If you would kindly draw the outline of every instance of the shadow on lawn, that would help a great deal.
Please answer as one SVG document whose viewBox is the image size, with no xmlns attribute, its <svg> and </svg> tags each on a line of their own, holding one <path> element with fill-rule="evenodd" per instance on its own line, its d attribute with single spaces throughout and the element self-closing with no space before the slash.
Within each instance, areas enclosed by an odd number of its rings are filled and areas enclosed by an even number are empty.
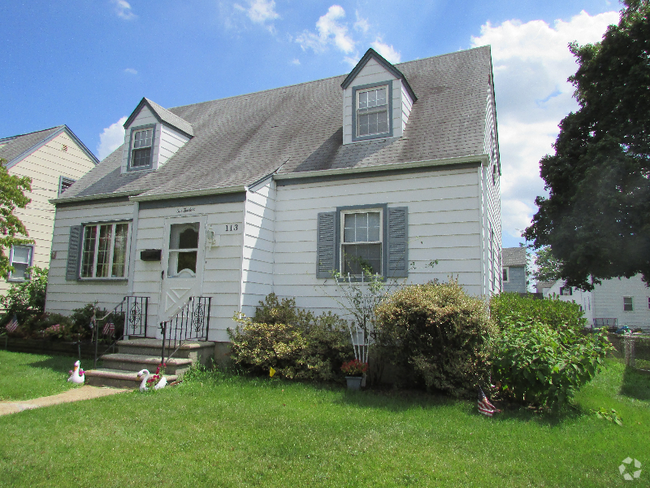
<svg viewBox="0 0 650 488">
<path fill-rule="evenodd" d="M 58 373 L 66 373 L 73 368 L 76 358 L 72 357 L 58 356 L 53 356 L 43 360 L 31 362 L 27 365 L 34 368 L 48 369 Z M 82 370 L 83 368 L 83 362 L 82 364 Z"/>
<path fill-rule="evenodd" d="M 634 368 L 626 366 L 623 376 L 622 386 L 621 384 L 620 394 L 632 398 L 639 400 L 646 401 L 650 401 L 650 373 L 648 372 L 637 370 Z"/>
</svg>

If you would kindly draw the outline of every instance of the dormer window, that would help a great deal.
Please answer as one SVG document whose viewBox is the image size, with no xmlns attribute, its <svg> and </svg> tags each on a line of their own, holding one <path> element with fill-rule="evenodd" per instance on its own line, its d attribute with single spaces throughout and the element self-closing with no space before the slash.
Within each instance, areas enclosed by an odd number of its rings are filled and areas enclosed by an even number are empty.
<svg viewBox="0 0 650 488">
<path fill-rule="evenodd" d="M 358 99 L 357 114 L 357 136 L 366 136 L 387 133 L 389 128 L 387 93 L 388 86 L 379 87 L 357 92 Z"/>
<path fill-rule="evenodd" d="M 391 120 L 390 116 L 392 108 L 389 94 L 392 92 L 392 82 L 381 84 L 354 88 L 355 109 L 354 124 L 354 140 L 360 140 L 377 137 L 386 136 L 391 136 Z"/>
<path fill-rule="evenodd" d="M 152 157 L 153 135 L 154 130 L 153 126 L 148 128 L 140 129 L 134 129 L 132 135 L 132 142 L 130 168 L 135 169 L 150 168 L 152 163 Z"/>
</svg>

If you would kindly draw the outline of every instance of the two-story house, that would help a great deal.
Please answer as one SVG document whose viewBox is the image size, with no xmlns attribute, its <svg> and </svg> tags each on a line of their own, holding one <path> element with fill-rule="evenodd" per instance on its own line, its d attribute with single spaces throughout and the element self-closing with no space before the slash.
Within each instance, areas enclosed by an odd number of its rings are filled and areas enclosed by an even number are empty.
<svg viewBox="0 0 650 488">
<path fill-rule="evenodd" d="M 12 282 L 20 282 L 26 279 L 26 269 L 31 266 L 48 268 L 55 215 L 55 207 L 49 200 L 62 195 L 76 180 L 95 167 L 98 161 L 94 155 L 65 124 L 45 130 L 8 137 L 0 138 L 0 157 L 6 161 L 5 165 L 10 175 L 26 176 L 32 179 L 32 191 L 25 194 L 32 200 L 25 209 L 17 209 L 13 212 L 24 224 L 33 243 L 14 246 L 9 250 L 9 261 L 13 268 L 7 280 L 0 281 L 0 294 L 6 292 Z"/>
<path fill-rule="evenodd" d="M 211 296 L 209 339 L 224 343 L 235 311 L 251 314 L 259 301 L 272 292 L 281 297 L 295 297 L 298 306 L 316 311 L 338 310 L 333 272 L 358 276 L 362 265 L 383 277 L 417 283 L 454 276 L 471 295 L 486 296 L 500 292 L 501 221 L 500 216 L 500 168 L 491 55 L 489 46 L 393 65 L 370 49 L 349 74 L 240 96 L 167 109 L 144 97 L 125 123 L 125 143 L 54 201 L 57 209 L 47 305 L 48 311 L 66 313 L 93 301 L 109 309 L 127 296 L 148 297 L 149 336 L 157 334 L 157 324 L 173 315 L 190 296 Z"/>
</svg>

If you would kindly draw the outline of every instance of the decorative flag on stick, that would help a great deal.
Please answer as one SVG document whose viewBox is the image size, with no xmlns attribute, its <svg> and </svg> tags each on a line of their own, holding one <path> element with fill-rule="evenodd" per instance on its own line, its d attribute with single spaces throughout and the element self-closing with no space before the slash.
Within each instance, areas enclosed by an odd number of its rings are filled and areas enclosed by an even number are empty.
<svg viewBox="0 0 650 488">
<path fill-rule="evenodd" d="M 17 316 L 14 314 L 13 318 L 11 320 L 5 327 L 6 331 L 12 333 L 17 329 L 18 325 Z"/>
<path fill-rule="evenodd" d="M 481 388 L 479 386 L 478 397 L 478 407 L 479 413 L 487 416 L 492 417 L 494 413 L 500 413 L 501 411 L 494 406 L 488 399 Z"/>
<path fill-rule="evenodd" d="M 270 369 L 269 376 L 272 377 L 273 377 L 276 371 L 272 366 Z"/>
<path fill-rule="evenodd" d="M 108 322 L 104 325 L 103 330 L 103 335 L 114 335 L 115 329 L 115 327 L 113 323 L 112 322 Z"/>
</svg>

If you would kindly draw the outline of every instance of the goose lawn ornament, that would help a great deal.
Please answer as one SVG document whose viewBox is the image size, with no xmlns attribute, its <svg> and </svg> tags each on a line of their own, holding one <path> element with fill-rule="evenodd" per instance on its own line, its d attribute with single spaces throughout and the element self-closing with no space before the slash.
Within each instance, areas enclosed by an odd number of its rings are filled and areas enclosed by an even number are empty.
<svg viewBox="0 0 650 488">
<path fill-rule="evenodd" d="M 139 380 L 142 376 L 142 381 L 139 387 L 139 391 L 148 391 L 149 389 L 147 386 L 148 379 L 152 376 L 150 372 L 145 368 L 137 373 L 137 377 Z M 167 379 L 163 375 L 158 382 L 153 388 L 156 390 L 164 388 L 167 384 Z"/>
<path fill-rule="evenodd" d="M 72 382 L 76 384 L 83 384 L 85 380 L 85 373 L 80 367 L 80 362 L 78 359 L 74 364 L 74 368 L 71 372 L 69 370 L 70 376 L 67 381 Z"/>
</svg>

